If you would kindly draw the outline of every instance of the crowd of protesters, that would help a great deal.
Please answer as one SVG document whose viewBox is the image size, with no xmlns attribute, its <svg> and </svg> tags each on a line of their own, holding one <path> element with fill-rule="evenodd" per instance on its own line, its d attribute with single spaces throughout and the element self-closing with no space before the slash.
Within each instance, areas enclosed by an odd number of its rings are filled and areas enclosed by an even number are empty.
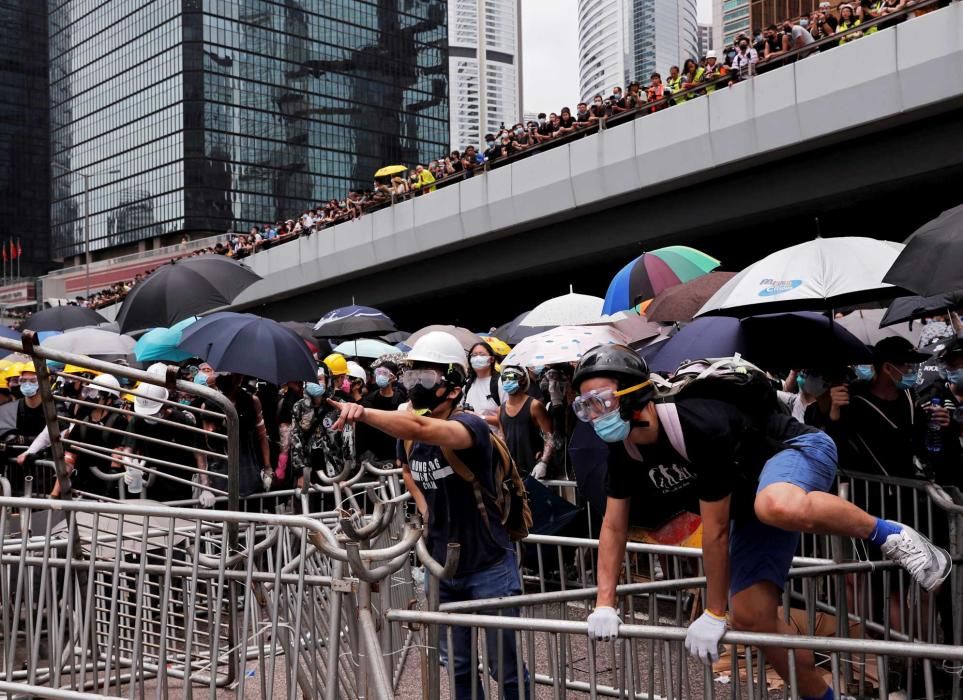
<svg viewBox="0 0 963 700">
<path fill-rule="evenodd" d="M 519 156 L 536 147 L 551 147 L 551 142 L 560 142 L 581 132 L 592 132 L 604 123 L 611 123 L 666 109 L 815 53 L 832 49 L 905 20 L 906 14 L 888 21 L 884 18 L 920 4 L 922 0 L 860 0 L 836 5 L 823 1 L 813 13 L 741 35 L 721 51 L 709 50 L 705 56 L 686 58 L 680 66 L 668 66 L 665 74 L 657 72 L 623 86 L 612 86 L 610 94 L 593 96 L 592 101 L 577 103 L 574 113 L 568 105 L 555 112 L 537 114 L 537 120 L 521 121 L 485 135 L 483 144 L 467 144 L 440 158 L 394 174 L 374 179 L 370 187 L 349 191 L 343 199 L 332 199 L 301 214 L 298 218 L 252 226 L 247 233 L 228 232 L 226 240 L 189 254 L 219 254 L 241 259 L 260 251 L 360 217 L 364 214 L 408 197 L 426 194 L 449 182 L 459 180 Z M 115 284 L 86 298 L 78 297 L 76 303 L 98 309 L 122 300 L 136 280 Z M 936 9 L 940 4 L 928 4 L 913 14 L 921 14 Z M 807 53 L 805 47 L 816 42 L 822 42 Z M 821 41 L 840 34 L 838 41 Z"/>
</svg>

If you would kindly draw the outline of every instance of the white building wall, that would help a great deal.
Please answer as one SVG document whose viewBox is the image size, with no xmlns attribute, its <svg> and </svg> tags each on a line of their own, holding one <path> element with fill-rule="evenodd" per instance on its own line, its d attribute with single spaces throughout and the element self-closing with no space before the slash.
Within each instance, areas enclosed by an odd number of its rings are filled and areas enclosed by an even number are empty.
<svg viewBox="0 0 963 700">
<path fill-rule="evenodd" d="M 451 112 L 450 125 L 451 148 L 461 149 L 468 145 L 480 146 L 485 134 L 498 129 L 501 123 L 511 125 L 520 119 L 520 76 L 519 65 L 520 43 L 518 8 L 516 0 L 449 0 L 449 83 Z"/>
<path fill-rule="evenodd" d="M 625 0 L 578 0 L 579 91 L 582 101 L 590 101 L 595 94 L 607 94 L 605 89 L 625 82 L 627 67 L 626 24 Z"/>
</svg>

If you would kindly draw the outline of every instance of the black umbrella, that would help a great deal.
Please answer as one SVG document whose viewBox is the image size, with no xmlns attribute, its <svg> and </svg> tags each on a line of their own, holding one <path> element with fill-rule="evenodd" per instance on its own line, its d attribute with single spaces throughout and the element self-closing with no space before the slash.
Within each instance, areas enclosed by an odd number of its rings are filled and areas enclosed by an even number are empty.
<svg viewBox="0 0 963 700">
<path fill-rule="evenodd" d="M 883 279 L 884 282 L 898 286 L 925 297 L 963 291 L 963 204 L 942 213 L 939 217 L 923 225 L 906 240 L 906 246 L 896 259 Z"/>
<path fill-rule="evenodd" d="M 280 325 L 291 330 L 304 340 L 316 346 L 317 344 L 317 340 L 313 334 L 313 324 L 308 322 L 288 321 L 281 321 Z"/>
<path fill-rule="evenodd" d="M 46 309 L 33 314 L 23 324 L 23 330 L 46 331 L 63 331 L 73 328 L 92 326 L 107 322 L 107 319 L 92 309 L 73 305 L 64 305 Z"/>
<path fill-rule="evenodd" d="M 233 372 L 258 378 L 277 385 L 292 381 L 317 381 L 317 365 L 302 338 L 293 331 L 272 320 L 252 315 L 229 312 L 218 312 L 202 319 L 184 330 L 179 348 L 205 360 L 218 371 Z"/>
<path fill-rule="evenodd" d="M 356 305 L 352 305 L 332 310 L 323 315 L 315 325 L 313 335 L 317 338 L 347 338 L 363 336 L 378 336 L 397 331 L 394 323 L 386 314 L 375 308 Z"/>
<path fill-rule="evenodd" d="M 510 345 L 516 345 L 524 339 L 531 336 L 551 329 L 551 326 L 528 326 L 522 325 L 522 322 L 531 310 L 527 310 L 516 317 L 511 321 L 500 326 L 491 333 L 492 336 L 496 337 Z"/>
<path fill-rule="evenodd" d="M 911 296 L 901 297 L 893 300 L 887 309 L 880 323 L 881 328 L 926 317 L 931 315 L 945 313 L 948 309 L 952 310 L 963 304 L 963 291 L 953 294 L 937 295 L 929 297 Z"/>
<path fill-rule="evenodd" d="M 117 316 L 117 321 L 122 332 L 158 327 L 168 327 L 187 317 L 200 314 L 230 304 L 245 289 L 262 278 L 250 269 L 226 257 L 215 255 L 205 255 L 164 264 L 135 286 L 127 296 Z"/>
</svg>

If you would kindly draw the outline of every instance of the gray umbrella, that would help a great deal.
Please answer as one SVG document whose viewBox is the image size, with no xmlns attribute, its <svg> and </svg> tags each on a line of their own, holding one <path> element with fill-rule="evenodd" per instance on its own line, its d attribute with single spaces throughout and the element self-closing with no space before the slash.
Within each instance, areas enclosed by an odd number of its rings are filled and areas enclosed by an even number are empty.
<svg viewBox="0 0 963 700">
<path fill-rule="evenodd" d="M 891 336 L 898 336 L 909 340 L 915 347 L 919 341 L 922 330 L 920 324 L 911 329 L 909 322 L 880 328 L 880 324 L 886 312 L 884 309 L 858 309 L 835 321 L 867 345 L 875 345 L 878 341 Z"/>
<path fill-rule="evenodd" d="M 130 355 L 134 353 L 135 340 L 129 336 L 98 328 L 78 328 L 59 335 L 49 337 L 41 342 L 41 346 L 50 349 L 104 359 L 114 359 Z"/>
</svg>

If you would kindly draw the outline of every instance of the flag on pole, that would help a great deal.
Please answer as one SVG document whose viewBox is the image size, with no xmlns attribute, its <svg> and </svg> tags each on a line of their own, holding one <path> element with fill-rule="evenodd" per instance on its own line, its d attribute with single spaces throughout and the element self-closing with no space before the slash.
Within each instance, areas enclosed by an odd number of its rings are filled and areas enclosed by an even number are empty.
<svg viewBox="0 0 963 700">
<path fill-rule="evenodd" d="M 18 257 L 21 257 L 23 253 L 22 248 L 21 240 L 19 237 L 17 240 L 17 249 Z"/>
<path fill-rule="evenodd" d="M 17 249 L 15 242 L 12 238 L 10 241 L 10 257 L 11 261 L 16 260 L 18 256 Z"/>
</svg>

